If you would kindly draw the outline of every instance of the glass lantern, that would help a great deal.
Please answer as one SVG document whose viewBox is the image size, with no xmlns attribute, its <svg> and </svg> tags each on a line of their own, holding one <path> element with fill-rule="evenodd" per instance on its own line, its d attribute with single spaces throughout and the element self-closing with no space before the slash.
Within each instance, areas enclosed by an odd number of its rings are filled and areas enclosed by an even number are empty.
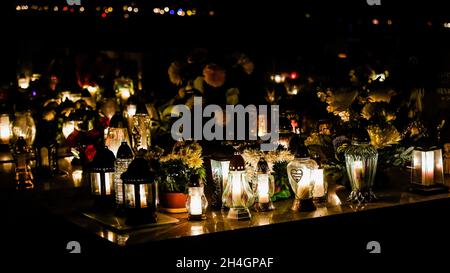
<svg viewBox="0 0 450 273">
<path fill-rule="evenodd" d="M 188 213 L 188 219 L 192 221 L 201 220 L 206 219 L 206 211 L 208 204 L 207 200 L 204 194 L 204 188 L 201 182 L 199 177 L 197 175 L 193 175 L 190 180 L 190 183 L 188 189 L 188 197 L 186 202 L 186 206 Z"/>
<path fill-rule="evenodd" d="M 106 147 L 102 147 L 97 150 L 92 162 L 89 163 L 87 167 L 89 174 L 90 194 L 95 198 L 97 205 L 108 205 L 114 201 L 114 183 L 115 161 L 115 157 L 113 153 Z"/>
<path fill-rule="evenodd" d="M 115 165 L 114 185 L 115 189 L 115 201 L 120 209 L 124 203 L 123 198 L 123 182 L 121 176 L 128 168 L 133 159 L 133 154 L 131 149 L 127 142 L 122 142 L 118 150 Z"/>
<path fill-rule="evenodd" d="M 249 209 L 253 205 L 254 201 L 254 195 L 252 190 L 248 182 L 247 175 L 245 167 L 245 162 L 241 154 L 236 152 L 231 159 L 230 163 L 228 181 L 227 185 L 223 193 L 224 206 L 230 208 L 227 218 L 232 219 L 250 219 L 251 215 Z"/>
<path fill-rule="evenodd" d="M 133 150 L 137 153 L 140 149 L 149 150 L 151 143 L 151 119 L 144 104 L 139 104 L 137 108 L 136 114 L 133 116 L 132 123 Z"/>
<path fill-rule="evenodd" d="M 270 175 L 269 166 L 266 160 L 262 156 L 257 164 L 257 172 L 256 170 L 257 181 L 255 189 L 256 198 L 255 209 L 257 211 L 270 211 L 275 209 L 271 199 L 274 193 L 275 186 L 273 177 Z"/>
<path fill-rule="evenodd" d="M 413 150 L 412 157 L 412 171 L 411 182 L 415 185 L 426 187 L 429 187 L 444 184 L 443 163 L 442 150 L 434 145 L 430 147 L 417 147 Z"/>
<path fill-rule="evenodd" d="M 375 147 L 371 145 L 369 136 L 366 130 L 359 130 L 352 138 L 352 142 L 345 152 L 345 158 L 347 173 L 352 187 L 352 191 L 347 201 L 362 203 L 370 202 L 376 198 L 376 197 L 372 190 L 375 178 L 377 165 L 378 153 Z"/>
<path fill-rule="evenodd" d="M 8 114 L 1 114 L 0 117 L 0 144 L 5 145 L 6 145 L 10 144 L 11 136 L 12 136 L 12 132 L 10 118 Z"/>
<path fill-rule="evenodd" d="M 318 169 L 318 164 L 314 160 L 310 158 L 308 150 L 299 136 L 295 136 L 290 143 L 290 148 L 296 158 L 287 165 L 288 178 L 292 189 L 295 194 L 296 198 L 292 209 L 302 211 L 314 211 L 316 208 L 313 202 L 314 182 L 312 176 L 314 170 Z"/>
<path fill-rule="evenodd" d="M 15 171 L 16 189 L 21 190 L 26 189 L 30 189 L 34 188 L 34 182 L 33 175 L 31 171 L 30 161 L 31 155 L 30 149 L 25 139 L 21 135 L 16 142 L 14 146 Z"/>
<path fill-rule="evenodd" d="M 111 119 L 109 127 L 106 131 L 105 138 L 105 145 L 116 155 L 121 144 L 124 142 L 128 143 L 130 145 L 128 133 L 127 123 L 123 117 L 117 112 Z"/>
<path fill-rule="evenodd" d="M 213 192 L 211 195 L 211 205 L 216 208 L 221 208 L 224 202 L 222 201 L 223 192 L 227 185 L 228 179 L 229 170 L 230 162 L 230 156 L 220 153 L 216 153 L 218 154 L 214 154 L 214 157 L 210 159 L 211 169 L 212 184 Z"/>
<path fill-rule="evenodd" d="M 12 127 L 14 139 L 16 140 L 20 137 L 22 137 L 27 143 L 29 147 L 33 146 L 36 134 L 36 128 L 35 123 L 30 111 L 25 111 L 27 112 L 19 112 L 15 113 L 15 119 Z"/>
<path fill-rule="evenodd" d="M 156 212 L 157 206 L 157 186 L 154 177 L 154 175 L 150 170 L 148 161 L 143 158 L 137 157 L 130 164 L 128 170 L 121 175 L 124 186 L 124 193 L 123 197 L 124 201 L 124 206 L 127 217 L 126 222 L 128 225 L 132 225 L 149 223 L 153 223 L 157 222 L 157 216 Z"/>
</svg>

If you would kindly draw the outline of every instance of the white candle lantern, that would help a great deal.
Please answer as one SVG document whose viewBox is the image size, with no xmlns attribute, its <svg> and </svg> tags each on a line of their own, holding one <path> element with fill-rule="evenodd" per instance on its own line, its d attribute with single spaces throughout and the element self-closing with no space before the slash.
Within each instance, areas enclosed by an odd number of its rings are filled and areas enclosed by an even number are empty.
<svg viewBox="0 0 450 273">
<path fill-rule="evenodd" d="M 314 183 L 313 178 L 313 171 L 318 169 L 318 164 L 314 160 L 310 158 L 308 150 L 299 136 L 295 136 L 291 141 L 290 148 L 296 158 L 287 165 L 288 178 L 292 189 L 295 194 L 296 198 L 292 209 L 302 211 L 314 211 L 316 208 L 313 202 Z"/>
<path fill-rule="evenodd" d="M 188 213 L 188 219 L 192 221 L 201 220 L 206 219 L 206 209 L 208 205 L 207 199 L 204 194 L 204 188 L 198 176 L 194 174 L 191 178 L 188 190 L 188 197 L 186 202 L 186 206 Z"/>
<path fill-rule="evenodd" d="M 235 153 L 230 162 L 228 181 L 227 186 L 224 191 L 222 200 L 224 201 L 224 206 L 230 208 L 227 218 L 232 219 L 250 219 L 251 215 L 249 209 L 249 207 L 253 205 L 254 201 L 254 195 L 251 189 L 247 179 L 247 175 L 245 167 L 245 162 L 243 158 L 239 153 Z"/>
<path fill-rule="evenodd" d="M 412 170 L 411 183 L 423 186 L 434 186 L 438 184 L 444 184 L 443 163 L 442 150 L 436 147 L 422 148 L 417 147 L 413 150 L 412 159 Z"/>
<path fill-rule="evenodd" d="M 270 174 L 268 162 L 264 158 L 260 158 L 259 162 L 257 164 L 257 172 L 256 170 L 257 181 L 255 189 L 256 196 L 255 211 L 270 211 L 275 209 L 271 199 L 274 193 L 274 187 L 275 187 L 273 178 Z"/>
</svg>

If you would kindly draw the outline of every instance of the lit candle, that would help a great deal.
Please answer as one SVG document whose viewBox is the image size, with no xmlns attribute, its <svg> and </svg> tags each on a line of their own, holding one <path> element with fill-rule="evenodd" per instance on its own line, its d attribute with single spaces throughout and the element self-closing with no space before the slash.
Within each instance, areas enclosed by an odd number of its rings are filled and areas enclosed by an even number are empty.
<svg viewBox="0 0 450 273">
<path fill-rule="evenodd" d="M 240 178 L 240 176 L 239 174 L 235 174 L 234 176 L 233 174 L 233 180 L 231 181 L 232 185 L 232 202 L 234 207 L 237 207 L 242 206 L 242 202 L 241 198 L 242 190 Z"/>
<path fill-rule="evenodd" d="M 0 118 L 0 139 L 1 143 L 8 144 L 10 140 L 11 132 L 10 124 L 10 120 L 8 115 L 2 115 Z"/>
<path fill-rule="evenodd" d="M 269 175 L 267 174 L 258 174 L 258 189 L 257 187 L 258 193 L 258 202 L 261 203 L 269 203 L 270 199 L 269 198 Z"/>
<path fill-rule="evenodd" d="M 324 183 L 324 176 L 323 169 L 314 169 L 316 170 L 312 170 L 312 175 L 314 183 L 313 196 L 316 197 L 322 197 L 325 195 L 326 191 Z"/>
<path fill-rule="evenodd" d="M 362 161 L 358 160 L 354 162 L 354 169 L 353 167 L 355 181 L 356 181 L 360 184 L 364 177 L 364 166 Z"/>
<path fill-rule="evenodd" d="M 62 131 L 65 138 L 67 139 L 67 138 L 75 129 L 75 122 L 73 121 L 66 121 L 63 126 L 63 127 Z"/>
<path fill-rule="evenodd" d="M 310 194 L 310 189 L 311 177 L 310 170 L 306 168 L 304 168 L 303 170 L 302 168 L 303 174 L 303 176 L 298 184 L 297 190 L 297 194 L 300 200 L 301 199 L 308 199 Z"/>
<path fill-rule="evenodd" d="M 258 117 L 258 137 L 261 137 L 266 135 L 268 130 L 267 129 L 267 121 L 265 115 L 259 114 Z"/>
<path fill-rule="evenodd" d="M 112 183 L 110 175 L 106 174 L 105 177 L 105 193 L 106 195 L 110 195 L 111 193 L 111 187 Z M 100 179 L 99 182 L 101 181 Z"/>
<path fill-rule="evenodd" d="M 422 153 L 422 163 L 423 161 L 422 168 L 422 184 L 425 185 L 432 185 L 434 182 L 434 151 L 428 151 Z"/>
<path fill-rule="evenodd" d="M 72 173 L 72 177 L 75 187 L 79 187 L 81 184 L 83 172 L 82 170 L 74 170 Z"/>
<path fill-rule="evenodd" d="M 201 196 L 197 195 L 192 195 L 190 198 L 190 214 L 198 216 L 198 215 L 202 215 L 202 201 Z"/>
<path fill-rule="evenodd" d="M 140 185 L 140 189 L 139 193 L 140 197 L 140 207 L 142 208 L 146 208 L 147 206 L 147 200 L 145 188 L 145 185 Z"/>
<path fill-rule="evenodd" d="M 129 118 L 131 118 L 135 115 L 137 110 L 137 106 L 132 104 L 130 105 L 128 105 L 127 108 L 127 114 Z"/>
<path fill-rule="evenodd" d="M 222 189 L 225 189 L 228 183 L 229 168 L 230 162 L 231 161 L 221 161 L 222 175 L 222 183 L 223 181 L 222 187 L 223 185 Z"/>
<path fill-rule="evenodd" d="M 125 102 L 131 95 L 130 89 L 128 88 L 127 88 L 121 87 L 123 88 L 119 88 L 119 92 L 122 100 L 123 101 Z"/>
</svg>

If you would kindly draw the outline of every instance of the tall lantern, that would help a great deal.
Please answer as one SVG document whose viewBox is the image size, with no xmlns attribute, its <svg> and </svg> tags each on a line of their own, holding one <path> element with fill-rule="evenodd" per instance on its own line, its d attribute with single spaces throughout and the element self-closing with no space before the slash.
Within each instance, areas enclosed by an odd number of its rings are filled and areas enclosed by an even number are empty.
<svg viewBox="0 0 450 273">
<path fill-rule="evenodd" d="M 118 150 L 115 165 L 115 173 L 114 178 L 115 184 L 114 182 L 115 189 L 116 203 L 119 208 L 122 208 L 124 203 L 123 198 L 123 182 L 121 176 L 128 168 L 133 159 L 133 154 L 131 149 L 127 142 L 122 142 Z"/>
<path fill-rule="evenodd" d="M 314 182 L 312 178 L 313 171 L 319 168 L 316 162 L 310 158 L 308 150 L 299 136 L 293 138 L 290 144 L 290 148 L 293 152 L 295 157 L 287 166 L 288 177 L 292 189 L 295 194 L 296 199 L 292 208 L 295 210 L 304 211 L 314 211 L 316 208 L 313 202 Z"/>
<path fill-rule="evenodd" d="M 24 139 L 27 143 L 28 146 L 32 146 L 34 143 L 35 138 L 36 134 L 36 126 L 33 118 L 30 111 L 25 111 L 27 112 L 16 112 L 15 115 L 15 119 L 13 123 L 13 135 L 16 141 L 19 137 L 25 138 Z"/>
<path fill-rule="evenodd" d="M 257 183 L 255 189 L 256 196 L 255 211 L 270 211 L 275 209 L 271 199 L 274 193 L 275 186 L 273 177 L 270 174 L 269 166 L 266 160 L 262 156 L 257 164 L 257 169 L 256 173 L 257 179 Z"/>
<path fill-rule="evenodd" d="M 114 183 L 115 161 L 115 157 L 113 153 L 106 147 L 102 147 L 97 150 L 95 155 L 93 161 L 88 164 L 87 168 L 89 175 L 90 192 L 96 201 L 98 205 L 108 205 L 114 201 Z"/>
<path fill-rule="evenodd" d="M 25 139 L 21 135 L 16 142 L 14 148 L 15 169 L 15 173 L 16 189 L 20 190 L 25 189 L 30 189 L 34 187 L 34 182 L 33 175 L 31 171 L 30 160 L 31 156 L 30 149 Z"/>
<path fill-rule="evenodd" d="M 422 147 L 417 147 L 413 150 L 412 157 L 412 172 L 411 181 L 414 185 L 419 187 L 428 188 L 444 184 L 443 163 L 442 150 L 435 146 L 424 146 Z"/>
<path fill-rule="evenodd" d="M 130 225 L 150 223 L 155 223 L 157 220 L 156 207 L 157 209 L 157 186 L 155 180 L 154 173 L 150 170 L 148 161 L 143 158 L 137 157 L 130 164 L 127 171 L 121 175 L 124 185 L 124 206 L 127 216 L 126 223 Z"/>
<path fill-rule="evenodd" d="M 212 186 L 206 188 L 212 188 L 212 193 L 208 196 L 210 196 L 210 202 L 212 207 L 217 208 L 221 208 L 224 203 L 222 199 L 223 195 L 223 192 L 227 185 L 228 181 L 229 168 L 230 164 L 230 160 L 232 153 L 230 155 L 220 152 L 216 152 L 210 160 L 211 170 Z"/>
<path fill-rule="evenodd" d="M 136 114 L 133 116 L 132 125 L 133 147 L 135 153 L 142 149 L 149 150 L 151 143 L 151 119 L 149 115 L 146 106 L 142 103 L 138 103 Z"/>
<path fill-rule="evenodd" d="M 232 158 L 230 162 L 228 182 L 223 194 L 224 206 L 230 208 L 227 217 L 231 219 L 250 219 L 251 215 L 249 209 L 253 205 L 254 201 L 254 195 L 248 182 L 247 175 L 245 167 L 245 162 L 243 158 L 240 153 L 236 152 Z"/>
<path fill-rule="evenodd" d="M 128 133 L 127 122 L 119 112 L 115 112 L 117 113 L 111 118 L 110 123 L 105 135 L 105 144 L 116 156 L 120 146 L 124 141 L 130 145 Z"/>
<path fill-rule="evenodd" d="M 206 219 L 206 211 L 208 204 L 207 200 L 204 194 L 204 188 L 200 179 L 198 175 L 191 175 L 190 182 L 188 188 L 188 197 L 186 202 L 186 206 L 188 213 L 188 219 L 192 221 L 201 220 Z"/>
<path fill-rule="evenodd" d="M 345 152 L 345 158 L 347 173 L 352 187 L 352 191 L 348 199 L 352 202 L 364 203 L 369 202 L 376 198 L 376 197 L 372 190 L 377 168 L 378 153 L 375 147 L 370 144 L 370 137 L 365 129 L 358 129 L 352 137 L 352 142 Z"/>
</svg>

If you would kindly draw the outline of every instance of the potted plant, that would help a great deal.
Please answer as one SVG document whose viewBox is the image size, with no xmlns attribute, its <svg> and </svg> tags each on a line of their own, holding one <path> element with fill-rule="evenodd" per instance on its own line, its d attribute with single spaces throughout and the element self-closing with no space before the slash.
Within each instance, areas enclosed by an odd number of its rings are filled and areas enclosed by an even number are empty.
<svg viewBox="0 0 450 273">
<path fill-rule="evenodd" d="M 160 192 L 159 197 L 161 207 L 167 212 L 172 213 L 181 213 L 186 212 L 185 206 L 187 198 L 188 185 L 191 175 L 196 174 L 205 181 L 205 169 L 203 168 L 202 149 L 200 145 L 193 141 L 181 141 L 176 143 L 170 153 L 161 157 L 159 161 L 158 171 L 158 183 Z"/>
</svg>

